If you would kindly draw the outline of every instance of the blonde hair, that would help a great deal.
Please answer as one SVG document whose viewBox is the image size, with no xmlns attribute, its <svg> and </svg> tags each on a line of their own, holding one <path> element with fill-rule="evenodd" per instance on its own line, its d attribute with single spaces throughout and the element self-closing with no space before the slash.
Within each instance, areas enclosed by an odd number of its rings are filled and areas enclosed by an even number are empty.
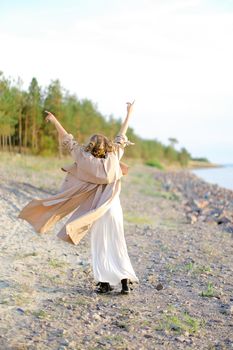
<svg viewBox="0 0 233 350">
<path fill-rule="evenodd" d="M 90 152 L 94 157 L 99 158 L 104 158 L 107 152 L 113 152 L 115 149 L 115 147 L 112 141 L 111 142 L 108 138 L 101 134 L 96 134 L 92 136 L 91 137 L 89 141 L 89 142 L 84 148 L 86 152 Z"/>
</svg>

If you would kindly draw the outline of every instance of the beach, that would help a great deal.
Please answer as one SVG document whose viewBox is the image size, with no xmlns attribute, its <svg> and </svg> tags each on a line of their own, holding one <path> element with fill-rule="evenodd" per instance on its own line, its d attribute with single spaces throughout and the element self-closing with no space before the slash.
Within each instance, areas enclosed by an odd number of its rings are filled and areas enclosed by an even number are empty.
<svg viewBox="0 0 233 350">
<path fill-rule="evenodd" d="M 17 218 L 19 211 L 33 198 L 45 198 L 57 192 L 65 175 L 59 167 L 72 161 L 68 159 L 45 160 L 41 157 L 8 155 L 1 153 L 0 158 L 0 221 L 1 225 L 0 236 L 1 241 L 0 268 L 0 350 L 98 349 L 212 349 L 233 349 L 233 297 L 232 293 L 233 239 L 233 191 L 205 182 L 187 170 L 163 171 L 139 164 L 132 165 L 129 170 L 129 174 L 122 179 L 121 201 L 124 213 L 125 234 L 130 258 L 140 283 L 133 283 L 131 295 L 120 295 L 120 285 L 107 295 L 96 294 L 91 265 L 90 235 L 86 235 L 79 245 L 74 246 L 57 239 L 56 234 L 64 221 L 58 223 L 54 229 L 44 235 L 38 235 L 28 223 Z"/>
</svg>

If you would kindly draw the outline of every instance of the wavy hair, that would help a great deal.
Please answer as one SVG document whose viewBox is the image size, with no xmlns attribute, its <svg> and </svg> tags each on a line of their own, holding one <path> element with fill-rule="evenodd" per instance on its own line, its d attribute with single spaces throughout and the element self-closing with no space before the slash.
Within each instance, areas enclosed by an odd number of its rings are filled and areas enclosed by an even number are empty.
<svg viewBox="0 0 233 350">
<path fill-rule="evenodd" d="M 101 134 L 96 134 L 92 136 L 91 137 L 88 144 L 84 147 L 84 149 L 86 152 L 90 152 L 94 157 L 99 158 L 104 158 L 108 152 L 113 152 L 115 149 L 115 147 L 112 141 L 111 142 L 108 138 Z"/>
</svg>

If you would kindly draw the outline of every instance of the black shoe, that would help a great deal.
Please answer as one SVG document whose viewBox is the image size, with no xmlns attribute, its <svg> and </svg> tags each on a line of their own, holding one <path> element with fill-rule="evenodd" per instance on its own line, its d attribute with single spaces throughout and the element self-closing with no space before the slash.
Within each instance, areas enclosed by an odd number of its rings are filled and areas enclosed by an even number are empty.
<svg viewBox="0 0 233 350">
<path fill-rule="evenodd" d="M 105 293 L 109 293 L 112 289 L 113 291 L 113 289 L 108 282 L 99 282 L 97 285 L 99 286 L 97 290 L 96 288 L 96 293 L 102 294 Z"/>
<path fill-rule="evenodd" d="M 130 289 L 128 285 L 128 279 L 122 279 L 121 281 L 122 287 L 121 294 L 128 294 L 130 293 Z"/>
</svg>

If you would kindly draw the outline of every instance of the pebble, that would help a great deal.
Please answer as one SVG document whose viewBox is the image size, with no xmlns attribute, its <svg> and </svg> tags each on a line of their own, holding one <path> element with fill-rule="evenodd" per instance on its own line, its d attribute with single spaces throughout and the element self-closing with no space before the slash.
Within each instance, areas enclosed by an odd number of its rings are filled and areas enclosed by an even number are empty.
<svg viewBox="0 0 233 350">
<path fill-rule="evenodd" d="M 69 341 L 66 339 L 61 339 L 60 344 L 64 346 L 68 346 L 69 345 Z"/>
<path fill-rule="evenodd" d="M 160 283 L 158 283 L 156 287 L 156 290 L 160 291 L 161 290 L 164 288 L 162 284 Z"/>
<path fill-rule="evenodd" d="M 96 320 L 101 320 L 102 318 L 100 315 L 95 313 L 95 314 L 92 315 L 92 317 Z"/>
<path fill-rule="evenodd" d="M 155 283 L 157 279 L 155 275 L 148 275 L 147 277 L 147 281 L 152 284 L 154 284 Z"/>
<path fill-rule="evenodd" d="M 227 315 L 233 315 L 233 304 L 222 304 L 220 307 L 220 312 Z"/>
<path fill-rule="evenodd" d="M 18 308 L 15 310 L 21 314 L 24 314 L 26 312 L 21 308 Z"/>
<path fill-rule="evenodd" d="M 187 339 L 183 336 L 179 336 L 174 338 L 176 339 L 174 340 L 178 340 L 180 342 L 185 342 L 186 340 Z"/>
</svg>

